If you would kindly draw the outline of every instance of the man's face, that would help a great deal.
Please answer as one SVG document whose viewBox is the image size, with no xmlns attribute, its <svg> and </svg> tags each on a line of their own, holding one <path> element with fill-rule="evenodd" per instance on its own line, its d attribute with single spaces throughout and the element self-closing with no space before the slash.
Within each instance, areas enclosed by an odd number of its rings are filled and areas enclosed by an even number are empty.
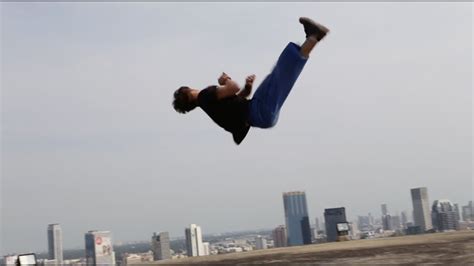
<svg viewBox="0 0 474 266">
<path fill-rule="evenodd" d="M 224 72 L 223 72 L 218 79 L 218 84 L 220 85 L 224 85 L 228 79 L 232 79 Z"/>
</svg>

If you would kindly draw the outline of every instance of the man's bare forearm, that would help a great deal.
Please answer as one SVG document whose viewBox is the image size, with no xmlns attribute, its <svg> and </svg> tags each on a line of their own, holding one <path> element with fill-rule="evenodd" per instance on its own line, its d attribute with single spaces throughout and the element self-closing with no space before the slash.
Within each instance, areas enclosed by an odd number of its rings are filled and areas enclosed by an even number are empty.
<svg viewBox="0 0 474 266">
<path fill-rule="evenodd" d="M 244 98 L 248 98 L 250 95 L 252 91 L 252 89 L 253 83 L 256 77 L 255 75 L 251 75 L 246 78 L 246 80 L 245 85 L 243 89 L 237 93 L 237 95 Z"/>
<path fill-rule="evenodd" d="M 239 96 L 244 98 L 248 98 L 250 95 L 252 91 L 252 85 L 246 84 L 243 89 L 242 89 L 236 94 Z"/>
</svg>

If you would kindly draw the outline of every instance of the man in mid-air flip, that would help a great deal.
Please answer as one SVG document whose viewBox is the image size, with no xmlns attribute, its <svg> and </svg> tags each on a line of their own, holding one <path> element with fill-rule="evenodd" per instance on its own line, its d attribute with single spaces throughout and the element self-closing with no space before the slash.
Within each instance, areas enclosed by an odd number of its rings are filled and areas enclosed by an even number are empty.
<svg viewBox="0 0 474 266">
<path fill-rule="evenodd" d="M 301 46 L 291 42 L 286 47 L 281 54 L 273 70 L 263 81 L 257 89 L 252 99 L 248 99 L 256 75 L 247 76 L 244 88 L 241 90 L 237 84 L 226 73 L 222 73 L 218 80 L 219 86 L 214 85 L 201 90 L 193 89 L 184 85 L 174 92 L 173 108 L 180 113 L 185 113 L 192 110 L 197 106 L 201 107 L 215 123 L 232 134 L 235 143 L 240 145 L 251 127 L 268 128 L 275 126 L 278 120 L 280 110 L 302 70 L 311 52 L 317 43 L 322 40 L 329 31 L 327 28 L 306 17 L 302 17 L 298 20 L 304 27 L 306 39 Z"/>
</svg>

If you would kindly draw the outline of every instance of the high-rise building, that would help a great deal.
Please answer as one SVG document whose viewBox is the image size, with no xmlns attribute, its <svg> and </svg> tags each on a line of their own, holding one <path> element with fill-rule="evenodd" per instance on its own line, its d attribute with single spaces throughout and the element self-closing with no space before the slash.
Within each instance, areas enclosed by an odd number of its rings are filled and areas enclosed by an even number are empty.
<svg viewBox="0 0 474 266">
<path fill-rule="evenodd" d="M 256 245 L 256 249 L 258 250 L 263 249 L 267 249 L 267 242 L 265 238 L 259 235 L 259 236 L 256 237 L 255 241 Z"/>
<path fill-rule="evenodd" d="M 113 248 L 111 234 L 109 231 L 90 231 L 85 234 L 85 247 L 86 261 L 87 265 L 115 265 L 115 254 Z"/>
<path fill-rule="evenodd" d="M 456 214 L 456 219 L 458 222 L 462 219 L 461 218 L 459 207 L 459 204 L 454 204 L 454 210 Z"/>
<path fill-rule="evenodd" d="M 400 216 L 396 215 L 392 216 L 391 215 L 391 220 L 392 230 L 396 230 L 404 227 L 402 226 L 404 225 L 402 225 Z"/>
<path fill-rule="evenodd" d="M 403 228 L 407 228 L 408 218 L 407 212 L 406 211 L 402 211 L 401 214 L 401 220 L 402 226 Z"/>
<path fill-rule="evenodd" d="M 434 229 L 438 231 L 442 231 L 457 230 L 459 227 L 459 223 L 456 217 L 456 213 L 453 204 L 448 200 L 434 200 L 432 207 L 432 222 Z"/>
<path fill-rule="evenodd" d="M 360 230 L 364 231 L 368 231 L 372 230 L 372 226 L 371 226 L 369 217 L 367 216 L 358 216 L 358 226 Z"/>
<path fill-rule="evenodd" d="M 153 254 L 153 258 L 155 261 L 160 260 L 171 259 L 170 244 L 169 236 L 168 232 L 160 232 L 159 234 L 155 233 L 153 234 L 151 244 Z"/>
<path fill-rule="evenodd" d="M 474 221 L 474 210 L 473 201 L 469 201 L 468 205 L 464 206 L 462 206 L 462 217 L 464 221 Z"/>
<path fill-rule="evenodd" d="M 58 265 L 61 265 L 63 262 L 63 249 L 62 242 L 63 244 L 62 234 L 62 230 L 59 224 L 49 224 L 47 230 L 48 242 L 48 246 L 49 260 L 55 260 Z"/>
<path fill-rule="evenodd" d="M 277 247 L 284 247 L 288 246 L 287 239 L 286 227 L 283 225 L 281 225 L 279 226 L 273 230 L 272 234 L 274 242 L 274 246 Z"/>
<path fill-rule="evenodd" d="M 428 192 L 426 187 L 421 187 L 419 188 L 415 188 L 411 189 L 411 194 L 413 206 L 414 224 L 420 227 L 421 231 L 426 231 L 432 229 L 432 222 L 430 212 L 428 196 Z"/>
<path fill-rule="evenodd" d="M 368 213 L 369 225 L 372 226 L 375 224 L 375 220 L 373 216 L 372 216 L 370 212 Z"/>
<path fill-rule="evenodd" d="M 316 217 L 315 220 L 315 229 L 316 231 L 320 231 L 321 229 L 320 225 L 319 218 Z"/>
<path fill-rule="evenodd" d="M 345 211 L 345 207 L 341 207 L 339 208 L 333 208 L 325 209 L 324 214 L 326 229 L 327 240 L 328 242 L 337 241 L 338 239 L 337 223 L 347 223 Z"/>
<path fill-rule="evenodd" d="M 305 192 L 297 191 L 289 192 L 283 193 L 284 208 L 285 212 L 285 217 L 288 239 L 288 245 L 293 246 L 307 244 L 311 244 L 311 231 L 309 219 L 308 214 Z"/>
<path fill-rule="evenodd" d="M 381 204 L 382 217 L 383 216 L 388 214 L 387 204 Z"/>
<path fill-rule="evenodd" d="M 470 221 L 471 215 L 470 209 L 469 206 L 462 206 L 462 220 L 465 221 Z"/>
<path fill-rule="evenodd" d="M 473 201 L 469 201 L 468 205 L 470 210 L 471 217 L 471 221 L 474 221 L 474 208 Z"/>
<path fill-rule="evenodd" d="M 382 216 L 382 226 L 384 230 L 393 230 L 392 220 L 392 216 L 388 214 Z"/>
<path fill-rule="evenodd" d="M 204 256 L 204 250 L 202 238 L 202 234 L 201 227 L 195 224 L 191 224 L 190 227 L 185 229 L 186 240 L 187 254 L 189 257 L 198 256 Z"/>
</svg>

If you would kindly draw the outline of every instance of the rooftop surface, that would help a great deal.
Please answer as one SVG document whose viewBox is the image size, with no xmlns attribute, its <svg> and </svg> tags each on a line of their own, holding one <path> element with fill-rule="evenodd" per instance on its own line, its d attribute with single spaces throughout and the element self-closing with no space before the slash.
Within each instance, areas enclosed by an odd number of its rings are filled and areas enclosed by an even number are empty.
<svg viewBox="0 0 474 266">
<path fill-rule="evenodd" d="M 276 248 L 239 253 L 187 258 L 149 263 L 153 264 L 230 264 L 234 265 L 241 264 L 273 264 L 304 263 L 371 264 L 433 263 L 467 265 L 474 265 L 474 230 L 407 236 L 339 242 L 282 248 Z"/>
</svg>

